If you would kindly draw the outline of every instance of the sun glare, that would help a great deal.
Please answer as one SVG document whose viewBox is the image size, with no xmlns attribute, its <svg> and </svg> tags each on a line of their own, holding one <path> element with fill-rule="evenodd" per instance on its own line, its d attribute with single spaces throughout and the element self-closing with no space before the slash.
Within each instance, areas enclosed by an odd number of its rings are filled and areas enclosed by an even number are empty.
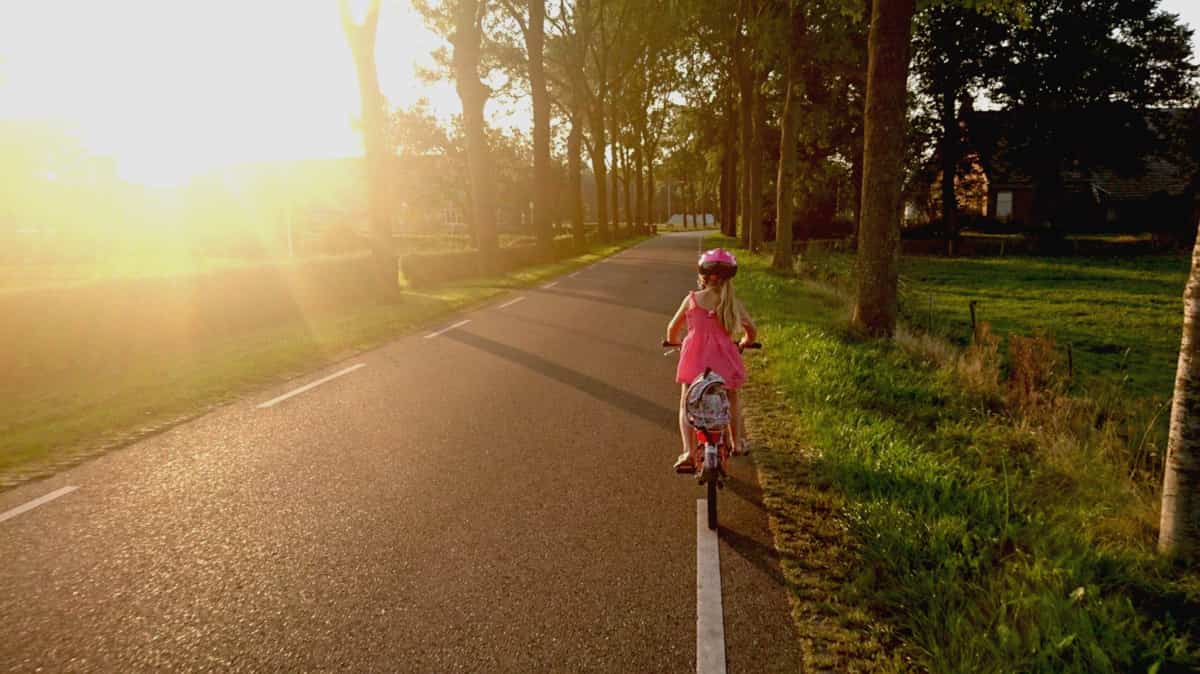
<svg viewBox="0 0 1200 674">
<path fill-rule="evenodd" d="M 49 3 L 5 3 L 0 11 L 0 118 L 54 118 L 77 130 L 83 145 L 93 154 L 114 158 L 118 175 L 128 181 L 157 186 L 181 185 L 215 168 L 246 162 L 360 155 L 362 146 L 353 124 L 358 114 L 358 96 L 353 64 L 340 27 L 336 0 L 278 1 L 209 0 L 205 2 L 121 0 L 100 3 L 81 1 Z M 436 107 L 456 104 L 451 98 L 414 87 L 413 63 L 427 60 L 437 41 L 413 14 L 408 2 L 385 2 L 381 13 L 378 57 L 382 87 L 393 104 L 403 105 L 423 95 L 432 98 Z M 352 0 L 352 10 L 362 14 L 366 0 Z"/>
</svg>

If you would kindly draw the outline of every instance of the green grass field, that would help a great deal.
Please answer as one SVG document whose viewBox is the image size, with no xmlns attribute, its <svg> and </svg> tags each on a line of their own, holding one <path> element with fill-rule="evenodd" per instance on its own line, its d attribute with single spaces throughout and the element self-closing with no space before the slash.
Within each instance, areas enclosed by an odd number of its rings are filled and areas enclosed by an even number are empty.
<svg viewBox="0 0 1200 674">
<path fill-rule="evenodd" d="M 1166 399 L 1172 391 L 1182 318 L 1182 293 L 1190 259 L 1182 255 L 1121 258 L 1043 258 L 1039 257 L 957 258 L 906 257 L 901 260 L 901 312 L 912 325 L 926 330 L 932 321 L 933 331 L 965 344 L 971 335 L 969 301 L 977 301 L 977 320 L 988 322 L 997 336 L 1045 331 L 1060 347 L 1060 368 L 1067 368 L 1066 346 L 1070 344 L 1075 372 L 1085 387 L 1096 378 L 1121 387 L 1132 397 Z M 848 284 L 852 262 L 848 256 L 823 254 L 807 257 L 804 263 L 825 278 L 833 276 Z"/>
<path fill-rule="evenodd" d="M 271 265 L 286 267 L 318 261 L 333 261 L 360 258 L 366 251 L 331 254 L 309 254 L 289 258 L 284 250 L 273 256 L 264 254 L 258 257 L 240 257 L 200 254 L 187 247 L 163 246 L 155 247 L 127 247 L 113 246 L 108 250 L 94 254 L 90 259 L 52 263 L 9 261 L 0 263 L 0 293 L 52 287 L 75 286 L 121 279 L 165 278 L 219 272 Z M 467 251 L 471 246 L 470 237 L 464 234 L 423 234 L 412 233 L 395 236 L 396 255 L 423 252 Z M 537 239 L 529 235 L 501 233 L 498 242 L 503 247 L 532 245 Z"/>
<path fill-rule="evenodd" d="M 822 284 L 769 270 L 767 256 L 743 253 L 737 291 L 758 322 L 765 351 L 752 359 L 748 415 L 765 494 L 801 634 L 822 651 L 813 656 L 831 670 L 966 672 L 1194 672 L 1200 665 L 1200 579 L 1194 571 L 1169 565 L 1154 554 L 1157 484 L 1131 478 L 1121 448 L 1128 439 L 1082 402 L 1046 397 L 1047 411 L 1028 415 L 1006 404 L 999 370 L 983 376 L 955 357 L 939 363 L 893 341 L 863 340 L 848 331 L 845 298 Z M 1179 271 L 1166 261 L 1102 266 L 1055 261 L 1024 270 L 1018 261 L 949 261 L 943 266 L 919 259 L 905 265 L 917 288 L 941 278 L 958 285 L 946 292 L 944 323 L 952 318 L 951 306 L 988 288 L 984 317 L 994 322 L 1005 307 L 1013 325 L 1032 330 L 1036 319 L 1064 313 L 1063 293 L 1087 302 L 1110 321 L 1077 321 L 1070 335 L 1089 335 L 1093 344 L 1138 334 L 1130 316 L 1166 314 L 1169 298 L 1144 310 L 1141 298 L 1166 291 Z M 1124 303 L 1105 302 L 1108 283 Z M 1061 419 L 1078 417 L 1086 422 L 1072 426 Z"/>
<path fill-rule="evenodd" d="M 528 286 L 607 256 L 641 240 L 634 239 L 617 244 L 596 245 L 586 254 L 493 277 L 446 284 L 419 290 L 407 289 L 386 300 L 379 300 L 359 259 L 331 259 L 300 270 L 290 265 L 205 269 L 207 281 L 194 283 L 178 273 L 163 277 L 109 279 L 100 285 L 73 283 L 36 290 L 0 292 L 0 308 L 12 314 L 0 334 L 0 490 L 42 476 L 195 415 L 216 404 L 320 367 L 510 290 Z"/>
</svg>

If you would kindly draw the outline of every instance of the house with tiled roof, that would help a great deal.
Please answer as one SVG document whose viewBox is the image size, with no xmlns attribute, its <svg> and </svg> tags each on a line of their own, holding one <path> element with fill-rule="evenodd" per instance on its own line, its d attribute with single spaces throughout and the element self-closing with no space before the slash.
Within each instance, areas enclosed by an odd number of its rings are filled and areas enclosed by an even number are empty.
<svg viewBox="0 0 1200 674">
<path fill-rule="evenodd" d="M 1144 126 L 1103 118 L 1107 113 L 1096 110 L 1091 119 L 1087 113 L 1065 117 L 1061 123 L 1074 126 L 1068 132 L 1079 156 L 1068 157 L 1041 150 L 1023 134 L 1031 127 L 1029 120 L 1020 120 L 1005 111 L 973 111 L 963 120 L 968 148 L 977 155 L 988 184 L 984 215 L 992 222 L 1018 229 L 1032 227 L 1048 220 L 1068 232 L 1147 232 L 1194 235 L 1200 211 L 1200 158 L 1197 154 L 1200 120 L 1198 110 L 1146 110 Z M 1048 217 L 1038 213 L 1038 180 L 1033 177 L 1043 161 L 1059 167 L 1055 212 Z M 1120 142 L 1123 134 L 1149 133 L 1158 140 L 1133 156 Z"/>
</svg>

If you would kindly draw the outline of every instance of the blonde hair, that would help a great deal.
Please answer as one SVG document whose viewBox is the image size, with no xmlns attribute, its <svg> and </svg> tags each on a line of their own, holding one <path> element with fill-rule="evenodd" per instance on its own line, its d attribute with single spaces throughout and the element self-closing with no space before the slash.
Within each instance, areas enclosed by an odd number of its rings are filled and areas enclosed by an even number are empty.
<svg viewBox="0 0 1200 674">
<path fill-rule="evenodd" d="M 701 288 L 712 288 L 717 297 L 717 304 L 714 310 L 725 331 L 732 337 L 736 337 L 736 333 L 741 327 L 740 313 L 738 309 L 738 303 L 732 279 L 725 279 L 718 277 L 709 277 L 715 279 L 711 287 L 702 274 L 699 278 L 699 284 Z"/>
</svg>

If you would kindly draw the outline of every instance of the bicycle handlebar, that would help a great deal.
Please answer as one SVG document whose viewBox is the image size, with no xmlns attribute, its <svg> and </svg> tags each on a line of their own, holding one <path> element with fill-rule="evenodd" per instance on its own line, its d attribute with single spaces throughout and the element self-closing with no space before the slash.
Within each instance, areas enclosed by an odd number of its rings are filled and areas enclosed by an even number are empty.
<svg viewBox="0 0 1200 674">
<path fill-rule="evenodd" d="M 662 343 L 662 347 L 667 348 L 676 348 L 681 347 L 681 343 L 675 343 L 664 340 Z M 762 349 L 762 344 L 758 342 L 753 342 L 746 345 L 742 349 Z"/>
</svg>

